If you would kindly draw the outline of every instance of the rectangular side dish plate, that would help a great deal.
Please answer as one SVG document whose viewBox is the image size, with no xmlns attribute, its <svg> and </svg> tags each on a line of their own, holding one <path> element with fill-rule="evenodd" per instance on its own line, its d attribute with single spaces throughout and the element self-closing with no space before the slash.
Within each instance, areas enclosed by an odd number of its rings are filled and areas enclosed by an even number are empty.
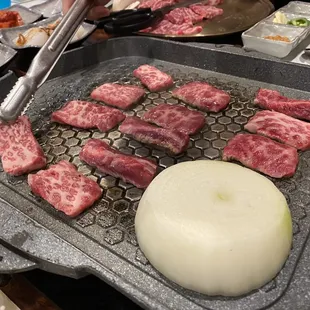
<svg viewBox="0 0 310 310">
<path fill-rule="evenodd" d="M 304 14 L 309 15 L 310 13 L 310 3 L 308 3 L 304 1 L 292 1 L 289 3 L 280 10 L 282 10 L 288 12 L 290 12 L 296 14 Z"/>
<path fill-rule="evenodd" d="M 283 58 L 289 55 L 303 40 L 307 38 L 310 33 L 310 27 L 301 27 L 290 25 L 277 23 L 273 23 L 273 20 L 277 12 L 283 13 L 289 21 L 296 18 L 305 18 L 310 20 L 310 4 L 308 3 L 297 1 L 292 1 L 287 5 L 272 14 L 263 20 L 259 22 L 247 31 L 243 32 L 242 37 L 243 45 L 246 50 L 252 50 L 264 53 L 279 58 Z M 277 40 L 265 39 L 264 36 L 278 36 L 287 37 L 291 42 L 284 42 Z"/>
<path fill-rule="evenodd" d="M 43 27 L 53 23 L 58 20 L 61 16 L 62 15 L 55 15 L 55 16 L 30 25 L 27 25 L 15 28 L 2 29 L 0 32 L 0 40 L 2 43 L 7 45 L 14 49 L 19 50 L 29 48 L 40 48 L 37 45 L 21 46 L 16 45 L 14 41 L 19 35 L 24 33 L 28 30 L 37 27 Z M 81 26 L 82 26 L 84 30 L 82 36 L 78 38 L 74 38 L 71 42 L 70 44 L 72 44 L 83 40 L 88 36 L 95 30 L 96 26 L 91 24 L 87 23 L 84 22 Z"/>
<path fill-rule="evenodd" d="M 288 200 L 294 223 L 293 249 L 283 269 L 275 279 L 260 289 L 240 298 L 209 297 L 183 289 L 164 278 L 152 268 L 138 247 L 134 229 L 134 217 L 143 191 L 81 163 L 78 153 L 89 138 L 99 138 L 125 153 L 149 158 L 157 162 L 161 170 L 179 162 L 197 160 L 220 160 L 223 148 L 234 135 L 244 131 L 244 126 L 257 110 L 253 103 L 255 94 L 260 87 L 279 90 L 283 95 L 295 98 L 310 98 L 310 93 L 303 90 L 310 88 L 309 68 L 290 64 L 227 53 L 192 45 L 139 37 L 129 37 L 110 40 L 102 44 L 78 49 L 64 54 L 52 73 L 53 79 L 46 82 L 38 91 L 28 113 L 32 121 L 34 133 L 47 155 L 49 164 L 55 163 L 62 159 L 68 160 L 76 165 L 79 171 L 97 181 L 104 190 L 103 198 L 91 208 L 76 219 L 70 219 L 55 210 L 47 203 L 31 194 L 25 176 L 15 178 L 0 172 L 0 240 L 18 249 L 36 261 L 39 268 L 64 275 L 79 276 L 92 273 L 109 283 L 147 309 L 176 309 L 180 310 L 199 309 L 225 310 L 238 309 L 291 309 L 292 302 L 284 299 L 290 291 L 298 292 L 299 288 L 290 284 L 309 235 L 310 221 L 308 210 L 310 199 L 310 151 L 301 152 L 298 170 L 293 178 L 275 181 L 276 186 L 280 189 Z M 231 102 L 227 110 L 217 113 L 205 113 L 207 124 L 198 134 L 192 136 L 188 150 L 179 156 L 170 156 L 164 152 L 129 138 L 116 129 L 104 134 L 96 130 L 84 130 L 49 122 L 51 112 L 60 108 L 67 100 L 78 99 L 90 100 L 90 92 L 97 86 L 106 82 L 140 85 L 139 81 L 131 75 L 134 69 L 145 63 L 151 64 L 173 76 L 176 87 L 191 81 L 205 81 L 231 94 Z M 144 112 L 161 103 L 183 104 L 172 97 L 170 90 L 157 93 L 147 92 L 146 99 L 125 114 L 142 116 Z M 303 298 L 305 307 L 310 304 L 306 293 Z M 295 81 L 297 74 L 301 82 Z"/>
</svg>

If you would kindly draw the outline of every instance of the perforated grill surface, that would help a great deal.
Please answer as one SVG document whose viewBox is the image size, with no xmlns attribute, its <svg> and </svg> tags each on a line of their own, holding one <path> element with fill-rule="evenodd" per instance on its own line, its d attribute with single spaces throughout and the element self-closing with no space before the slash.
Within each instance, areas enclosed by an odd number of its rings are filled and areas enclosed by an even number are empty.
<svg viewBox="0 0 310 310">
<path fill-rule="evenodd" d="M 97 181 L 104 189 L 103 198 L 79 218 L 72 220 L 57 212 L 47 203 L 31 194 L 26 182 L 26 177 L 14 178 L 0 173 L 1 182 L 14 189 L 47 212 L 76 229 L 77 234 L 83 234 L 117 254 L 130 264 L 134 264 L 145 272 L 165 283 L 197 304 L 207 309 L 244 309 L 254 303 L 264 307 L 272 303 L 282 294 L 289 283 L 309 230 L 309 220 L 307 208 L 310 202 L 310 171 L 309 166 L 310 152 L 303 152 L 300 157 L 300 165 L 294 178 L 274 182 L 285 195 L 291 208 L 294 224 L 294 245 L 289 259 L 277 278 L 263 288 L 244 297 L 235 299 L 223 298 L 211 298 L 185 290 L 171 283 L 162 277 L 150 266 L 138 247 L 134 230 L 134 216 L 143 191 L 110 176 L 104 175 L 99 171 L 82 163 L 77 155 L 88 138 L 100 138 L 122 152 L 156 160 L 161 170 L 179 162 L 195 160 L 220 160 L 222 151 L 229 139 L 243 131 L 243 127 L 255 113 L 256 109 L 253 104 L 255 93 L 262 84 L 215 73 L 138 57 L 132 57 L 112 60 L 76 73 L 47 82 L 37 93 L 34 103 L 28 112 L 32 120 L 35 134 L 47 155 L 49 165 L 63 159 L 68 160 L 76 165 L 79 171 Z M 199 133 L 192 137 L 187 151 L 181 155 L 172 157 L 163 151 L 140 143 L 120 133 L 117 128 L 107 133 L 102 133 L 97 130 L 83 130 L 57 124 L 50 123 L 50 113 L 59 108 L 68 100 L 79 99 L 90 100 L 89 95 L 92 89 L 105 82 L 115 82 L 140 85 L 139 81 L 132 76 L 132 72 L 138 65 L 151 63 L 173 76 L 177 87 L 191 81 L 205 81 L 231 94 L 231 102 L 228 109 L 219 113 L 205 113 L 207 124 Z M 147 93 L 146 99 L 125 114 L 140 116 L 151 108 L 161 103 L 183 104 L 172 97 L 170 90 L 159 93 Z"/>
</svg>

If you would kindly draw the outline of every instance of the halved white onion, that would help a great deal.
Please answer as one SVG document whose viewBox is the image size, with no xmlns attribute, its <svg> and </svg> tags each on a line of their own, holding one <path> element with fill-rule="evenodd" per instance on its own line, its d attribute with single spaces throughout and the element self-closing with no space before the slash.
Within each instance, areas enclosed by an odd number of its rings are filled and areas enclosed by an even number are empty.
<svg viewBox="0 0 310 310">
<path fill-rule="evenodd" d="M 276 276 L 289 256 L 292 240 L 292 222 L 290 212 L 283 194 L 265 177 L 255 172 L 232 163 L 205 160 L 178 164 L 165 170 L 154 179 L 145 192 L 140 202 L 135 220 L 136 234 L 141 249 L 152 265 L 166 277 L 184 287 L 199 292 L 210 295 L 236 296 L 247 293 L 262 286 Z"/>
</svg>

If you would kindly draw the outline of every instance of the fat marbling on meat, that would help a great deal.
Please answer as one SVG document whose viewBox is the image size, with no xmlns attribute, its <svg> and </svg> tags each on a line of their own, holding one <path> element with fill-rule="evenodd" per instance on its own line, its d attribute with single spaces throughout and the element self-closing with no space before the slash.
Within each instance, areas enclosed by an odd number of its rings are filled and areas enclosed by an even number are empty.
<svg viewBox="0 0 310 310">
<path fill-rule="evenodd" d="M 152 10 L 156 10 L 164 7 L 169 6 L 186 1 L 187 0 L 143 0 L 145 1 L 141 1 L 140 5 L 137 7 L 142 8 L 151 8 Z M 215 6 L 219 5 L 223 3 L 223 0 L 208 0 L 206 4 L 211 6 Z"/>
<path fill-rule="evenodd" d="M 143 115 L 143 119 L 148 122 L 153 123 L 161 127 L 166 128 L 174 129 L 178 131 L 189 135 L 198 132 L 204 125 L 206 121 L 204 115 L 197 111 L 192 111 L 185 107 L 178 105 L 161 104 L 148 111 Z"/>
<path fill-rule="evenodd" d="M 169 35 L 192 35 L 197 34 L 201 32 L 203 28 L 200 26 L 195 26 L 190 22 L 179 24 L 181 25 L 171 23 L 171 22 L 165 19 L 164 19 L 157 23 L 153 26 L 145 29 L 140 32 L 157 34 L 164 35 L 162 34 Z"/>
<path fill-rule="evenodd" d="M 199 14 L 197 14 L 190 8 L 183 7 L 181 8 L 177 8 L 171 11 L 167 14 L 165 15 L 165 19 L 169 21 L 174 24 L 180 25 L 186 23 L 195 23 L 199 22 L 203 20 L 203 16 Z"/>
<path fill-rule="evenodd" d="M 64 105 L 61 109 L 52 113 L 52 121 L 73 126 L 79 128 L 87 129 L 96 128 L 103 132 L 108 131 L 113 128 L 118 124 L 125 119 L 125 116 L 120 110 L 89 102 L 83 101 L 70 101 Z"/>
<path fill-rule="evenodd" d="M 272 111 L 261 111 L 256 113 L 245 126 L 245 129 L 252 133 L 255 133 L 269 137 L 273 139 L 291 146 L 301 150 L 306 150 L 310 148 L 310 124 L 300 120 L 291 117 L 284 114 Z"/>
<path fill-rule="evenodd" d="M 299 119 L 310 120 L 310 100 L 294 99 L 288 98 L 281 95 L 278 91 L 266 89 L 260 89 L 257 94 L 254 102 L 262 108 L 279 112 Z"/>
<path fill-rule="evenodd" d="M 162 128 L 152 125 L 136 117 L 127 117 L 124 122 L 120 126 L 120 131 L 123 133 L 131 136 L 138 141 L 149 144 L 158 146 L 164 148 L 168 150 L 174 154 L 179 154 L 183 152 L 187 147 L 189 143 L 189 137 L 187 134 L 170 129 Z"/>
<path fill-rule="evenodd" d="M 123 85 L 111 83 L 106 83 L 93 90 L 91 94 L 91 98 L 95 100 L 101 101 L 109 105 L 119 108 L 124 109 L 128 109 L 134 104 L 140 101 L 145 95 L 145 91 L 141 87 L 130 85 Z"/>
<path fill-rule="evenodd" d="M 174 97 L 179 99 L 190 105 L 198 108 L 205 111 L 218 112 L 226 108 L 230 101 L 230 95 L 224 91 L 216 88 L 205 82 L 191 82 L 174 90 L 173 90 L 172 94 Z"/>
<path fill-rule="evenodd" d="M 61 161 L 58 163 L 51 166 L 46 170 L 42 170 L 35 174 L 28 175 L 28 183 L 33 193 L 43 198 L 58 210 L 63 212 L 70 217 L 75 217 L 91 206 L 95 201 L 99 199 L 102 193 L 102 190 L 96 182 L 78 172 L 75 166 L 67 161 Z"/>
<path fill-rule="evenodd" d="M 223 14 L 223 9 L 210 5 L 198 4 L 194 4 L 189 6 L 189 8 L 196 14 L 200 16 L 204 19 L 212 19 Z"/>
<path fill-rule="evenodd" d="M 228 145 L 224 148 L 223 155 L 223 160 L 227 161 L 232 160 L 238 161 L 247 167 L 258 171 L 275 178 L 280 178 L 293 176 L 296 170 L 298 163 L 298 154 L 295 148 L 276 142 L 266 137 L 252 134 L 238 134 L 228 142 Z"/>
<path fill-rule="evenodd" d="M 127 155 L 115 150 L 106 143 L 97 139 L 90 139 L 82 149 L 79 155 L 82 160 L 91 166 L 95 167 L 104 173 L 121 179 L 125 182 L 133 183 L 137 188 L 145 188 L 150 184 L 156 173 L 157 165 L 152 161 L 135 156 Z"/>
<path fill-rule="evenodd" d="M 2 161 L 2 165 L 5 172 L 12 175 L 17 176 L 42 168 L 46 165 L 46 158 L 42 149 L 33 135 L 30 121 L 27 116 L 21 116 L 12 124 L 8 124 L 0 123 L 0 154 Z"/>
<path fill-rule="evenodd" d="M 146 86 L 150 91 L 155 92 L 163 90 L 169 88 L 173 86 L 173 80 L 171 76 L 161 71 L 155 67 L 153 66 L 147 65 L 143 65 L 139 67 L 133 72 L 134 76 L 141 80 L 142 84 Z"/>
<path fill-rule="evenodd" d="M 177 3 L 177 1 L 175 0 L 148 0 L 141 2 L 141 4 L 137 7 L 140 8 L 151 8 L 153 11 L 164 7 L 173 5 Z"/>
</svg>

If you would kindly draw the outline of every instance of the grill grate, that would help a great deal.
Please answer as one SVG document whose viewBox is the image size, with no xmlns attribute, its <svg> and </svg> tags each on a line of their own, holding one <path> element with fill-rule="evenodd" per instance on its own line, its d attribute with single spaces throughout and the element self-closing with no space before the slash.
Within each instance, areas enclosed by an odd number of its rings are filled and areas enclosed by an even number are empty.
<svg viewBox="0 0 310 310">
<path fill-rule="evenodd" d="M 0 177 L 1 182 L 17 191 L 56 218 L 64 222 L 121 257 L 129 263 L 135 265 L 154 277 L 170 286 L 197 304 L 207 309 L 230 309 L 232 299 L 235 306 L 244 309 L 252 303 L 254 299 L 260 300 L 259 304 L 263 307 L 273 302 L 283 294 L 290 280 L 308 234 L 310 225 L 305 206 L 310 203 L 310 152 L 301 153 L 299 167 L 295 176 L 291 179 L 274 182 L 285 195 L 291 208 L 294 224 L 294 245 L 289 259 L 277 278 L 258 291 L 239 299 L 219 298 L 211 298 L 182 289 L 163 278 L 150 266 L 138 247 L 134 229 L 134 217 L 143 191 L 110 176 L 104 175 L 99 171 L 82 163 L 77 155 L 89 137 L 102 139 L 115 148 L 127 154 L 131 154 L 156 160 L 161 170 L 179 162 L 194 160 L 220 160 L 222 151 L 228 140 L 238 133 L 243 131 L 243 127 L 255 113 L 256 109 L 253 104 L 255 93 L 262 83 L 248 81 L 220 74 L 139 57 L 129 57 L 105 62 L 79 72 L 47 82 L 38 92 L 28 113 L 32 119 L 35 134 L 47 155 L 49 165 L 63 159 L 68 160 L 76 165 L 79 171 L 95 180 L 104 188 L 103 198 L 99 202 L 78 218 L 73 220 L 56 211 L 41 199 L 34 196 L 29 192 L 25 177 L 9 177 L 1 172 Z M 92 89 L 105 82 L 115 82 L 140 85 L 139 81 L 132 76 L 132 72 L 138 65 L 151 63 L 173 76 L 177 87 L 194 80 L 206 81 L 213 85 L 230 93 L 231 101 L 229 108 L 221 113 L 206 113 L 207 124 L 199 133 L 192 137 L 187 151 L 183 154 L 173 157 L 164 152 L 140 143 L 125 136 L 116 129 L 106 133 L 101 133 L 97 130 L 83 130 L 57 124 L 50 123 L 49 118 L 51 112 L 59 108 L 68 100 L 78 99 L 91 101 L 89 95 Z M 144 112 L 161 103 L 176 104 L 183 104 L 172 97 L 170 90 L 159 93 L 147 93 L 146 100 L 125 114 L 130 115 L 142 116 Z"/>
</svg>

